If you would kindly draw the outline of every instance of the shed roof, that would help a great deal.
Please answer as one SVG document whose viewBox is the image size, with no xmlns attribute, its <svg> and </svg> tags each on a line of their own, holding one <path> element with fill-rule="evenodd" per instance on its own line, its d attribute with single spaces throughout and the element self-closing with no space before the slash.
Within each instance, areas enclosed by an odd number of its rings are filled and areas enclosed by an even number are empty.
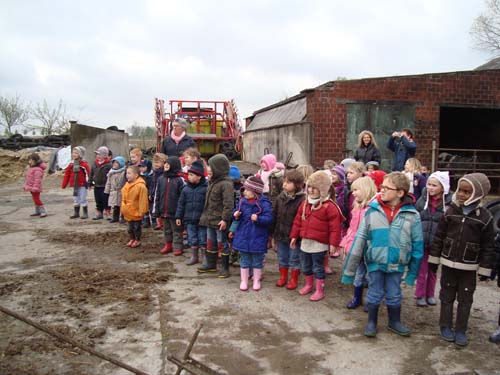
<svg viewBox="0 0 500 375">
<path fill-rule="evenodd" d="M 280 125 L 294 124 L 303 121 L 306 116 L 306 97 L 303 95 L 298 95 L 295 100 L 290 101 L 286 101 L 281 105 L 271 106 L 266 109 L 262 109 L 255 113 L 252 120 L 249 125 L 247 130 L 257 130 L 269 128 Z"/>
<path fill-rule="evenodd" d="M 500 57 L 497 57 L 480 66 L 474 69 L 477 70 L 489 70 L 500 69 Z"/>
</svg>

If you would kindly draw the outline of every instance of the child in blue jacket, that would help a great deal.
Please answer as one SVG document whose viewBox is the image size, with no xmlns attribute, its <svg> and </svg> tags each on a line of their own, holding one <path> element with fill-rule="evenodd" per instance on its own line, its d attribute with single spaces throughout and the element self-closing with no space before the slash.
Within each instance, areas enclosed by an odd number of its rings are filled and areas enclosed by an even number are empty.
<svg viewBox="0 0 500 375">
<path fill-rule="evenodd" d="M 187 232 L 187 240 L 192 252 L 191 257 L 186 265 L 193 265 L 199 262 L 199 258 L 198 250 L 201 249 L 202 258 L 204 258 L 206 253 L 207 231 L 207 227 L 198 224 L 204 207 L 208 183 L 204 176 L 205 170 L 202 160 L 196 160 L 191 165 L 187 173 L 187 183 L 181 192 L 178 203 L 176 214 L 176 223 L 178 227 L 185 225 Z"/>
<path fill-rule="evenodd" d="M 410 186 L 410 182 L 403 172 L 393 172 L 385 176 L 383 183 L 380 187 L 381 193 L 368 204 L 368 208 L 360 224 L 344 266 L 342 282 L 348 284 L 353 282 L 357 267 L 362 259 L 365 261 L 369 277 L 369 283 L 367 295 L 368 309 L 368 322 L 364 334 L 368 337 L 375 337 L 377 332 L 377 323 L 379 306 L 384 298 L 387 306 L 389 320 L 388 329 L 404 337 L 410 335 L 410 330 L 401 323 L 401 311 L 402 293 L 400 285 L 404 271 L 407 269 L 405 280 L 407 285 L 413 286 L 417 277 L 423 255 L 423 236 L 420 216 L 414 206 L 414 199 L 408 193 Z"/>
<path fill-rule="evenodd" d="M 267 197 L 263 195 L 264 183 L 259 177 L 251 176 L 245 182 L 243 186 L 244 190 L 239 202 L 233 213 L 234 221 L 232 226 L 234 230 L 234 238 L 233 245 L 234 249 L 240 252 L 240 267 L 241 279 L 240 290 L 247 291 L 250 267 L 253 269 L 253 290 L 257 291 L 261 289 L 261 280 L 264 257 L 267 251 L 267 245 L 269 234 L 269 228 L 273 218 L 271 203 Z"/>
</svg>

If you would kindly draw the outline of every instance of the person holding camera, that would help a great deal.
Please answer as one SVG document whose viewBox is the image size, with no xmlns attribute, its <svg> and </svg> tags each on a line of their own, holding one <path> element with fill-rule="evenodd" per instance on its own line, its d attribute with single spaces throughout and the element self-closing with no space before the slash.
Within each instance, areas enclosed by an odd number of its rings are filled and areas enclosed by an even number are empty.
<svg viewBox="0 0 500 375">
<path fill-rule="evenodd" d="M 390 150 L 394 153 L 392 165 L 392 171 L 403 171 L 406 161 L 410 158 L 415 157 L 416 149 L 416 144 L 413 138 L 413 132 L 407 128 L 403 128 L 400 132 L 396 131 L 392 133 L 391 137 L 388 142 L 387 147 Z"/>
</svg>

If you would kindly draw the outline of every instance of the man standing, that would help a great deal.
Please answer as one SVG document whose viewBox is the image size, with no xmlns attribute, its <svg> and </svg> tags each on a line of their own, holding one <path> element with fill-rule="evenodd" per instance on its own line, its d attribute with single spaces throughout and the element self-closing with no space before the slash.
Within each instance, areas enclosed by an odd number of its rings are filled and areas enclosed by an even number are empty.
<svg viewBox="0 0 500 375">
<path fill-rule="evenodd" d="M 413 134 L 411 130 L 406 127 L 399 132 L 396 131 L 392 133 L 392 135 L 388 142 L 387 147 L 390 150 L 394 153 L 392 165 L 392 171 L 403 171 L 406 160 L 415 156 L 416 150 L 416 144 L 413 138 Z"/>
</svg>

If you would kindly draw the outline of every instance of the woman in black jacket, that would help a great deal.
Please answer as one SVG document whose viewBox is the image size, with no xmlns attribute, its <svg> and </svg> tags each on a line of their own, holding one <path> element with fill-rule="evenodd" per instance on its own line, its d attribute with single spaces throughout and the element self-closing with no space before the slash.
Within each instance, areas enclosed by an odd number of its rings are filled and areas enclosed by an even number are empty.
<svg viewBox="0 0 500 375">
<path fill-rule="evenodd" d="M 166 155 L 170 157 L 171 156 L 181 157 L 185 150 L 191 147 L 196 147 L 193 139 L 186 132 L 187 124 L 186 120 L 182 118 L 178 118 L 173 121 L 172 126 L 172 130 L 169 136 L 166 137 L 163 142 L 161 152 Z"/>
<path fill-rule="evenodd" d="M 358 146 L 354 154 L 354 158 L 356 161 L 360 161 L 365 164 L 371 161 L 375 161 L 381 164 L 381 155 L 373 134 L 373 133 L 367 130 L 364 130 L 359 134 L 358 139 Z"/>
</svg>

